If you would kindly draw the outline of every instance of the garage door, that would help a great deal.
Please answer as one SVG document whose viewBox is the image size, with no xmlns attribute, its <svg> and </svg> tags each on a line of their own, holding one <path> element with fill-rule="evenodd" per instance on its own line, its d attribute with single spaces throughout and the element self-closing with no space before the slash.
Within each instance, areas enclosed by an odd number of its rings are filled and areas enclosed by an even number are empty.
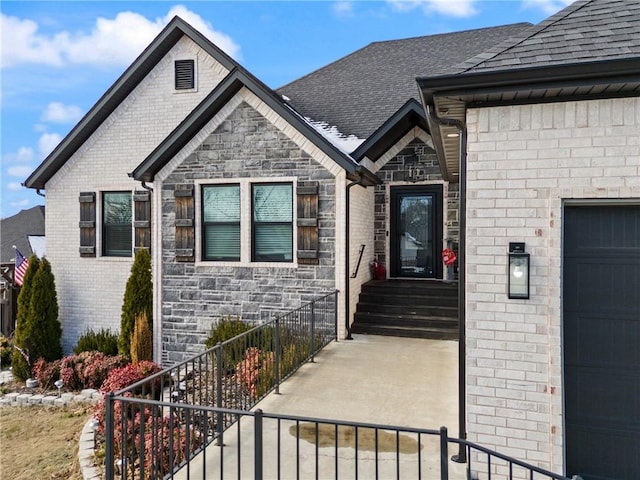
<svg viewBox="0 0 640 480">
<path fill-rule="evenodd" d="M 567 476 L 580 475 L 586 480 L 605 479 L 627 480 L 640 478 L 640 206 L 566 207 L 564 225 L 563 304 L 565 406 L 565 427 Z"/>
</svg>

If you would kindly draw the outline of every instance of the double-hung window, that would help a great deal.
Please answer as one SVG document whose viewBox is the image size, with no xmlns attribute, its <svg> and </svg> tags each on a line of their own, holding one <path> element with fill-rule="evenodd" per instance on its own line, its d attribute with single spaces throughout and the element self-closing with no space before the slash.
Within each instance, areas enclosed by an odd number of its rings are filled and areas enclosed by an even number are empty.
<svg viewBox="0 0 640 480">
<path fill-rule="evenodd" d="M 201 197 L 202 220 L 201 231 L 201 257 L 203 261 L 252 262 L 293 262 L 293 186 L 291 182 L 272 182 L 266 183 L 241 180 L 240 183 L 228 183 L 202 186 Z"/>
<path fill-rule="evenodd" d="M 130 257 L 132 254 L 132 196 L 131 192 L 104 192 L 102 195 L 102 255 L 116 257 Z"/>
<path fill-rule="evenodd" d="M 204 186 L 202 191 L 203 223 L 203 259 L 217 261 L 240 261 L 241 256 L 240 191 L 240 186 L 236 184 Z"/>
<path fill-rule="evenodd" d="M 291 262 L 293 257 L 293 196 L 292 185 L 288 183 L 268 184 L 252 184 L 252 261 L 259 262 Z"/>
</svg>

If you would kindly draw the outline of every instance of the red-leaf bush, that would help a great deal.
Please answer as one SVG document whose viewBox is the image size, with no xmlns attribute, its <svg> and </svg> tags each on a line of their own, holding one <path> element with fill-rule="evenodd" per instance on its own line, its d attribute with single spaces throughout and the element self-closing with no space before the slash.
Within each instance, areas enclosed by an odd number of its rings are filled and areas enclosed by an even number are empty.
<svg viewBox="0 0 640 480">
<path fill-rule="evenodd" d="M 246 350 L 244 359 L 236 365 L 236 375 L 238 380 L 248 391 L 252 398 L 259 398 L 270 389 L 273 383 L 274 373 L 274 353 L 270 351 L 263 351 L 254 346 Z"/>
<path fill-rule="evenodd" d="M 126 359 L 121 356 L 109 356 L 99 352 L 83 352 L 76 355 L 70 355 L 52 362 L 47 362 L 42 358 L 38 359 L 33 369 L 35 377 L 43 388 L 52 388 L 55 381 L 61 379 L 64 383 L 64 389 L 76 391 L 88 388 L 99 389 L 107 377 L 109 371 L 126 363 Z"/>
<path fill-rule="evenodd" d="M 182 423 L 178 413 L 171 417 L 162 415 L 162 409 L 116 400 L 113 403 L 113 441 L 115 458 L 126 458 L 127 471 L 123 475 L 138 478 L 139 474 L 135 469 L 144 468 L 144 478 L 149 479 L 162 478 L 183 461 L 201 445 L 204 434 L 200 434 L 193 426 L 187 426 Z M 160 371 L 162 367 L 150 361 L 141 361 L 136 364 L 129 364 L 111 371 L 100 390 L 103 394 L 103 399 L 96 407 L 94 416 L 98 422 L 98 430 L 101 435 L 105 435 L 106 406 L 105 395 L 111 392 L 115 392 L 132 385 L 143 379 Z M 149 382 L 146 387 L 123 393 L 125 397 L 141 397 L 160 396 L 160 377 L 157 381 Z M 140 466 L 137 460 L 141 455 L 145 462 Z"/>
<path fill-rule="evenodd" d="M 104 396 L 109 393 L 116 392 L 134 384 L 160 371 L 162 366 L 150 361 L 142 361 L 136 364 L 129 363 L 121 367 L 111 370 L 100 388 L 103 398 L 100 403 L 96 406 L 95 413 L 95 417 L 99 423 L 99 432 L 104 435 L 105 403 Z M 160 378 L 156 381 L 149 385 L 146 391 L 136 393 L 150 394 L 155 389 L 154 393 L 159 394 Z"/>
<path fill-rule="evenodd" d="M 144 478 L 148 480 L 163 478 L 172 471 L 173 467 L 177 466 L 188 459 L 193 452 L 203 443 L 203 439 L 193 426 L 188 427 L 181 423 L 178 415 L 159 417 L 148 416 L 148 410 L 146 416 L 144 439 Z M 140 441 L 138 436 L 136 442 Z"/>
<path fill-rule="evenodd" d="M 61 360 L 56 360 L 48 363 L 44 358 L 40 357 L 35 363 L 33 367 L 33 375 L 38 381 L 40 386 L 45 389 L 49 389 L 54 387 L 54 382 L 60 378 Z"/>
</svg>

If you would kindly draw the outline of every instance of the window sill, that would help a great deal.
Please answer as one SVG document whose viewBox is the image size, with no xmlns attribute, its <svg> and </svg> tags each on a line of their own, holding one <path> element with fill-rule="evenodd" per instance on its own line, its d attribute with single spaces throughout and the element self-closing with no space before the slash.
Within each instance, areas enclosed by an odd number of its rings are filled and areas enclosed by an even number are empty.
<svg viewBox="0 0 640 480">
<path fill-rule="evenodd" d="M 130 263 L 133 261 L 133 255 L 127 257 L 113 256 L 100 256 L 96 257 L 98 261 L 108 262 L 121 263 L 127 262 Z"/>
<path fill-rule="evenodd" d="M 287 268 L 294 269 L 298 266 L 296 262 L 246 262 L 238 261 L 240 262 L 220 261 L 196 261 L 194 266 L 211 267 L 220 267 L 265 268 Z"/>
</svg>

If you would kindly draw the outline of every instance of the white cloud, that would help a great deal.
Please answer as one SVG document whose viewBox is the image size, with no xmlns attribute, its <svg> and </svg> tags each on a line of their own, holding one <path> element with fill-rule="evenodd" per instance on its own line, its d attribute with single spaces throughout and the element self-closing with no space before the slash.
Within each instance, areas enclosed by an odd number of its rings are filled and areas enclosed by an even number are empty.
<svg viewBox="0 0 640 480">
<path fill-rule="evenodd" d="M 7 168 L 7 174 L 12 177 L 25 178 L 32 172 L 32 167 L 28 166 L 14 166 Z"/>
<path fill-rule="evenodd" d="M 1 58 L 2 68 L 29 63 L 35 63 L 58 66 L 70 63 L 120 66 L 130 64 L 176 14 L 189 23 L 231 56 L 238 58 L 240 54 L 240 47 L 227 35 L 214 29 L 211 24 L 198 15 L 180 4 L 171 8 L 166 16 L 150 20 L 140 14 L 129 11 L 121 12 L 111 19 L 99 17 L 90 32 L 76 32 L 62 31 L 50 36 L 38 34 L 38 26 L 34 21 L 1 15 L 2 44 L 11 45 L 11 49 L 2 49 Z"/>
<path fill-rule="evenodd" d="M 205 21 L 201 16 L 189 10 L 184 5 L 178 5 L 171 8 L 166 17 L 155 21 L 163 27 L 175 16 L 179 16 L 228 54 L 234 58 L 239 59 L 241 58 L 240 46 L 234 42 L 232 38 L 226 34 L 214 29 L 210 22 Z"/>
<path fill-rule="evenodd" d="M 387 0 L 393 7 L 400 11 L 406 12 L 411 11 L 417 8 L 422 10 L 426 14 L 431 14 L 433 13 L 456 17 L 469 17 L 475 15 L 477 11 L 474 6 L 477 0 Z"/>
<path fill-rule="evenodd" d="M 338 1 L 333 4 L 332 10 L 335 14 L 340 17 L 348 17 L 353 15 L 353 1 Z"/>
<path fill-rule="evenodd" d="M 62 138 L 59 134 L 53 133 L 45 133 L 38 139 L 38 150 L 42 157 L 46 157 L 50 153 L 52 152 L 55 147 L 59 144 Z"/>
<path fill-rule="evenodd" d="M 545 14 L 550 15 L 556 13 L 567 6 L 576 0 L 523 0 L 522 4 L 524 8 L 530 8 L 541 9 Z"/>
<path fill-rule="evenodd" d="M 42 115 L 41 120 L 56 123 L 76 123 L 83 116 L 83 111 L 80 107 L 73 105 L 65 105 L 60 102 L 50 102 Z"/>
<path fill-rule="evenodd" d="M 23 188 L 24 188 L 20 183 L 16 182 L 11 182 L 7 183 L 7 189 L 10 191 L 17 191 L 22 189 Z"/>
<path fill-rule="evenodd" d="M 5 46 L 0 53 L 0 63 L 3 68 L 26 63 L 35 63 L 58 66 L 62 64 L 61 53 L 60 49 L 55 40 L 38 34 L 38 25 L 34 22 L 28 19 L 24 20 L 18 18 L 0 14 L 1 43 Z M 11 45 L 11 48 L 6 48 L 7 45 Z"/>
<path fill-rule="evenodd" d="M 4 155 L 3 162 L 9 163 L 24 162 L 31 162 L 34 158 L 34 152 L 32 148 L 28 147 L 20 147 L 17 153 L 9 153 Z"/>
<path fill-rule="evenodd" d="M 25 199 L 22 200 L 10 202 L 10 206 L 15 207 L 24 207 L 29 205 L 29 200 Z"/>
</svg>

